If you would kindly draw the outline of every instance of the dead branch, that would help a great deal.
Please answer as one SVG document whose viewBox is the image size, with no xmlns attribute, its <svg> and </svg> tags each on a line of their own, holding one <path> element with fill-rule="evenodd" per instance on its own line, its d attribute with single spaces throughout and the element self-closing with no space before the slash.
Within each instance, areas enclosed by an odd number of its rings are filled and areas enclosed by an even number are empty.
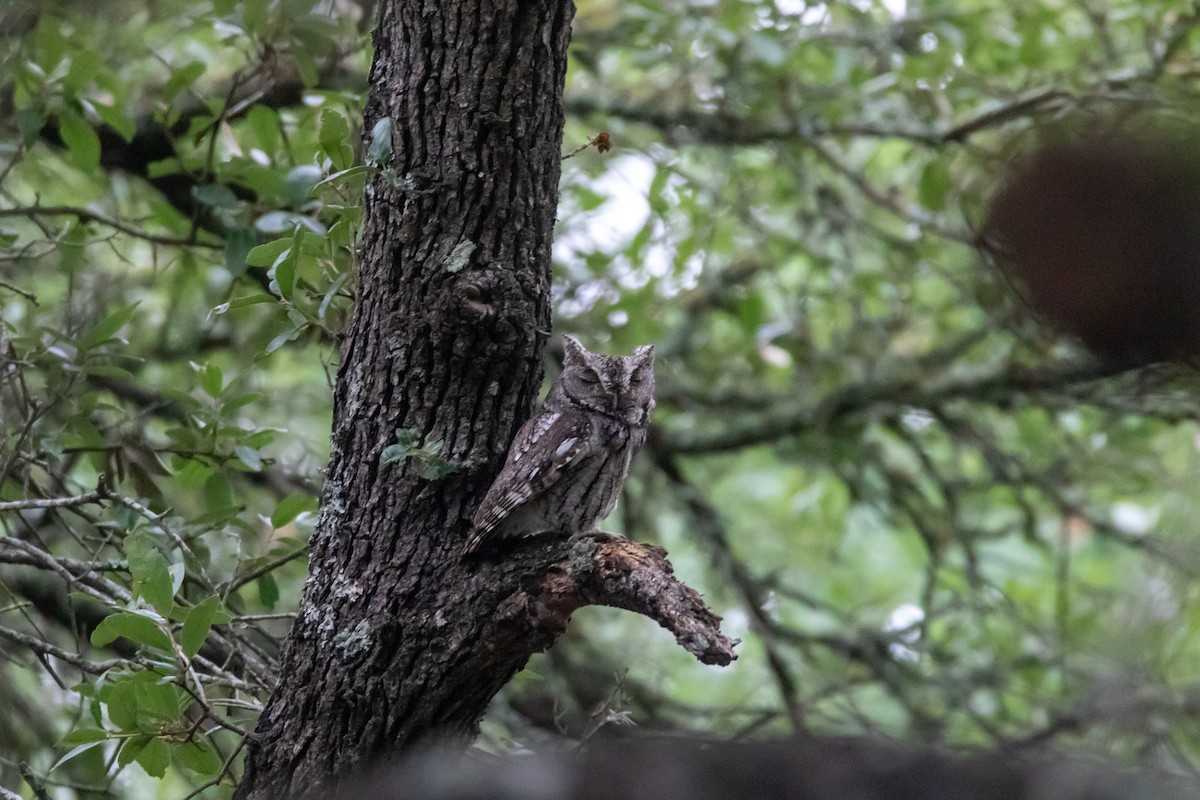
<svg viewBox="0 0 1200 800">
<path fill-rule="evenodd" d="M 521 620 L 530 627 L 555 638 L 565 630 L 572 612 L 586 605 L 604 605 L 628 610 L 649 617 L 674 634 L 678 643 L 703 663 L 727 665 L 737 658 L 734 648 L 738 642 L 725 636 L 719 629 L 720 618 L 704 604 L 698 593 L 677 578 L 663 548 L 596 532 L 573 542 L 565 558 L 548 566 L 540 582 L 517 590 L 500 607 L 500 616 L 514 621 Z"/>
</svg>

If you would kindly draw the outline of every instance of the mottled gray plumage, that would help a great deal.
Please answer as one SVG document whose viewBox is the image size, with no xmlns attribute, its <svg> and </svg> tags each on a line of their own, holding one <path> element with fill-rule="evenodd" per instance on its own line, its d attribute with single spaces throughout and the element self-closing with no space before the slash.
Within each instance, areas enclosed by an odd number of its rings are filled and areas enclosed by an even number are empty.
<svg viewBox="0 0 1200 800">
<path fill-rule="evenodd" d="M 551 532 L 573 535 L 590 530 L 613 509 L 627 476 L 632 459 L 645 440 L 650 412 L 654 405 L 653 346 L 642 346 L 631 356 L 607 356 L 589 352 L 573 337 L 565 336 L 563 371 L 547 396 L 543 409 L 521 427 L 509 450 L 507 460 L 476 513 L 463 555 L 477 551 L 484 543 L 514 536 Z"/>
</svg>

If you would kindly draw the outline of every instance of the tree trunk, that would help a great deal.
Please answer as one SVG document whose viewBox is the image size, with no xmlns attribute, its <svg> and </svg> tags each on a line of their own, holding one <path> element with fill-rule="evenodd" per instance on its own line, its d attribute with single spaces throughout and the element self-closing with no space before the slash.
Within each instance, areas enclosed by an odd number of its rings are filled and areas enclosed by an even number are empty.
<svg viewBox="0 0 1200 800">
<path fill-rule="evenodd" d="M 551 540 L 518 543 L 498 561 L 460 563 L 458 556 L 474 512 L 537 395 L 550 319 L 550 250 L 557 202 L 563 117 L 562 94 L 573 7 L 568 0 L 384 0 L 380 6 L 364 131 L 389 118 L 393 145 L 390 164 L 368 184 L 357 302 L 335 389 L 332 450 L 302 605 L 282 655 L 282 674 L 251 742 L 238 798 L 279 798 L 334 786 L 341 775 L 430 738 L 470 741 L 491 698 L 528 659 L 560 635 L 572 610 L 588 602 L 616 605 L 647 613 L 675 632 L 682 645 L 710 663 L 729 663 L 733 649 L 694 592 L 675 581 L 661 550 L 599 535 L 570 543 Z M 413 442 L 398 461 L 380 460 L 399 432 Z"/>
</svg>

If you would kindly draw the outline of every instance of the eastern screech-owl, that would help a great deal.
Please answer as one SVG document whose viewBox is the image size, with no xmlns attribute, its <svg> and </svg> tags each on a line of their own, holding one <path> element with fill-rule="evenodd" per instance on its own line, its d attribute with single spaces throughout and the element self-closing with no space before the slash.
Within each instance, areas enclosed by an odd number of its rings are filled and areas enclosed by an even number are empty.
<svg viewBox="0 0 1200 800">
<path fill-rule="evenodd" d="M 572 336 L 564 336 L 565 353 L 562 373 L 550 390 L 542 409 L 522 426 L 512 443 L 505 463 L 475 515 L 471 532 L 463 551 L 464 556 L 477 551 L 486 543 L 510 537 L 550 532 L 573 535 L 588 532 L 613 509 L 627 476 L 632 459 L 645 440 L 650 411 L 654 406 L 653 346 L 639 347 L 632 356 L 607 356 L 589 352 Z"/>
</svg>

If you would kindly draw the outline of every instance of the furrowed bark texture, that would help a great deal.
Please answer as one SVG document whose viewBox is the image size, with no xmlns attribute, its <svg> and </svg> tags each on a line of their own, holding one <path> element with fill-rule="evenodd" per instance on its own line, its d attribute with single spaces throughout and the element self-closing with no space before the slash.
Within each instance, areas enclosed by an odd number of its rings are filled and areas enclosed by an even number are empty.
<svg viewBox="0 0 1200 800">
<path fill-rule="evenodd" d="M 573 6 L 566 0 L 386 0 L 380 5 L 364 130 L 389 117 L 393 147 L 390 171 L 369 183 L 356 307 L 336 386 L 331 457 L 301 610 L 284 650 L 282 674 L 250 746 L 239 798 L 278 798 L 308 790 L 427 736 L 435 726 L 445 735 L 468 736 L 496 686 L 471 684 L 475 673 L 503 686 L 510 670 L 475 671 L 471 660 L 480 657 L 476 616 L 489 620 L 496 612 L 468 583 L 479 578 L 457 562 L 469 519 L 539 389 L 543 347 L 550 325 L 550 251 L 560 175 L 563 82 Z M 380 457 L 400 429 L 415 431 L 424 445 L 441 442 L 440 458 L 457 466 L 452 474 L 433 481 L 421 475 L 428 462 L 414 456 L 384 466 Z"/>
<path fill-rule="evenodd" d="M 557 202 L 563 118 L 562 94 L 573 6 L 566 0 L 383 0 L 364 129 L 390 118 L 393 146 L 392 162 L 368 185 L 360 286 L 335 391 L 332 451 L 301 609 L 282 654 L 282 674 L 250 744 L 239 798 L 277 798 L 334 790 L 342 776 L 431 739 L 468 742 L 493 696 L 533 654 L 550 646 L 578 606 L 599 602 L 642 612 L 673 631 L 679 643 L 707 663 L 729 663 L 733 646 L 694 592 L 676 580 L 662 550 L 600 535 L 567 542 L 547 537 L 516 543 L 498 558 L 459 562 L 473 512 L 502 463 L 509 443 L 531 409 L 540 385 L 543 348 L 550 328 L 550 249 Z M 420 451 L 388 465 L 380 454 L 397 440 L 397 430 L 414 431 Z M 454 470 L 438 478 L 430 469 L 441 460 Z"/>
</svg>

